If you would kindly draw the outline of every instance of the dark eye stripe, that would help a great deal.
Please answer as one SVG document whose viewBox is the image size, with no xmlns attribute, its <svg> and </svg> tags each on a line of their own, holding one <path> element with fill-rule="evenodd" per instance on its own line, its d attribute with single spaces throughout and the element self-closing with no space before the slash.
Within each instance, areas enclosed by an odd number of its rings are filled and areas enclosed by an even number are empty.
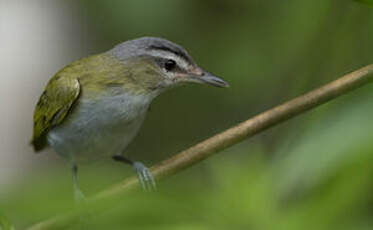
<svg viewBox="0 0 373 230">
<path fill-rule="evenodd" d="M 148 48 L 151 50 L 160 50 L 172 53 L 177 56 L 182 58 L 187 62 L 190 64 L 193 63 L 193 62 L 189 56 L 187 54 L 176 49 L 173 49 L 169 47 L 163 46 L 157 46 L 153 45 Z"/>
<path fill-rule="evenodd" d="M 164 58 L 155 56 L 147 56 L 149 57 L 155 61 L 159 67 L 167 70 L 168 71 L 183 73 L 186 73 L 187 71 L 179 66 L 175 60 L 169 59 Z M 171 69 L 169 71 L 166 67 L 166 63 L 171 60 L 175 62 L 175 66 Z"/>
</svg>

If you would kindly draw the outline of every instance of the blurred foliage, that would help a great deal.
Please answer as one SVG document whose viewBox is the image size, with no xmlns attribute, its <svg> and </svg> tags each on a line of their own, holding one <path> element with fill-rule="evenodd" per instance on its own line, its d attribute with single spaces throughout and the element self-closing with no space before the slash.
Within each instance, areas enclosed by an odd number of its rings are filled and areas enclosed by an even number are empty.
<svg viewBox="0 0 373 230">
<path fill-rule="evenodd" d="M 119 1 L 80 0 L 82 21 L 98 35 L 93 38 L 95 46 L 88 49 L 92 53 L 108 49 L 115 44 L 128 39 L 146 35 L 165 37 L 186 47 L 201 66 L 227 80 L 231 86 L 228 91 L 200 86 L 190 86 L 168 92 L 155 101 L 139 136 L 131 146 L 128 152 L 133 158 L 152 162 L 156 162 L 205 138 L 270 107 L 316 87 L 348 72 L 373 62 L 373 9 L 349 0 L 317 0 L 309 1 L 287 0 L 239 0 L 235 1 L 219 0 L 196 1 L 172 0 L 151 1 L 139 0 Z M 368 86 L 320 107 L 309 113 L 279 126 L 240 144 L 194 167 L 159 184 L 159 191 L 155 193 L 130 193 L 118 200 L 114 206 L 99 214 L 83 218 L 82 224 L 88 229 L 173 229 L 177 230 L 238 229 L 372 229 L 373 223 L 373 144 L 371 140 L 373 129 L 373 86 Z M 20 229 L 73 207 L 71 178 L 67 168 L 54 166 L 55 170 L 40 169 L 0 199 L 2 207 Z M 79 172 L 81 187 L 88 196 L 131 174 L 130 169 L 118 164 L 108 164 L 85 166 Z M 80 224 L 71 228 L 78 229 Z"/>
<path fill-rule="evenodd" d="M 358 2 L 367 4 L 373 6 L 373 0 L 354 0 Z"/>
<path fill-rule="evenodd" d="M 0 230 L 14 230 L 14 227 L 10 220 L 3 214 L 1 210 L 0 211 Z"/>
</svg>

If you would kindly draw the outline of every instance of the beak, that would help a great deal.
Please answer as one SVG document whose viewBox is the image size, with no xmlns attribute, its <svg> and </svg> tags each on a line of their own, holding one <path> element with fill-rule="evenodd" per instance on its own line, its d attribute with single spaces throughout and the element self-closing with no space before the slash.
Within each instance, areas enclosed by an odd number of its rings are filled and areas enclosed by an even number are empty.
<svg viewBox="0 0 373 230">
<path fill-rule="evenodd" d="M 197 70 L 190 74 L 187 78 L 189 78 L 189 81 L 198 83 L 207 84 L 217 87 L 226 88 L 230 87 L 229 86 L 229 84 L 225 81 L 199 68 Z"/>
</svg>

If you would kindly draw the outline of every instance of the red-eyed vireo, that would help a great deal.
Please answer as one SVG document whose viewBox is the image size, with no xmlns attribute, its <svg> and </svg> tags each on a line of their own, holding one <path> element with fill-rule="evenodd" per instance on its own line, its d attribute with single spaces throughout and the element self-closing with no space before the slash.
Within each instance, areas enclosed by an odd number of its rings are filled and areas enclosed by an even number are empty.
<svg viewBox="0 0 373 230">
<path fill-rule="evenodd" d="M 127 163 L 132 165 L 144 189 L 151 189 L 156 186 L 150 171 L 141 163 L 129 159 L 121 155 L 138 132 L 150 104 L 155 97 L 169 88 L 190 82 L 207 84 L 219 87 L 228 87 L 227 83 L 221 79 L 212 75 L 197 66 L 190 56 L 182 47 L 164 39 L 151 37 L 144 37 L 138 39 L 127 41 L 118 45 L 106 52 L 81 59 L 68 65 L 61 70 L 49 81 L 36 106 L 34 114 L 34 125 L 32 143 L 35 151 L 40 151 L 49 145 L 61 156 L 67 159 L 73 169 L 73 177 L 76 200 L 83 196 L 77 185 L 77 164 L 87 160 L 94 160 L 101 156 L 111 157 L 115 160 Z"/>
</svg>

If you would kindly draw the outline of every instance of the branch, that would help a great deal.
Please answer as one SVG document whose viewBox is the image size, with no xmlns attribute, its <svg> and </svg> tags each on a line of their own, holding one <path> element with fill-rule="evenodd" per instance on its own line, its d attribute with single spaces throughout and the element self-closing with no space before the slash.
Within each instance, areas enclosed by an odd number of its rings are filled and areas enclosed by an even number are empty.
<svg viewBox="0 0 373 230">
<path fill-rule="evenodd" d="M 191 166 L 207 158 L 220 151 L 240 142 L 246 138 L 250 137 L 278 124 L 289 119 L 318 106 L 370 82 L 373 80 L 373 64 L 372 64 L 342 77 L 332 82 L 312 91 L 262 113 L 204 141 L 176 155 L 150 168 L 153 175 L 157 179 L 163 179 Z M 123 194 L 139 186 L 139 183 L 136 177 L 131 177 L 107 189 L 88 199 L 87 204 L 92 205 L 99 202 L 106 201 L 110 198 Z M 67 214 L 57 216 L 42 222 L 36 224 L 28 229 L 30 230 L 38 230 L 62 228 L 69 226 L 79 218 L 79 211 L 75 211 Z"/>
</svg>

